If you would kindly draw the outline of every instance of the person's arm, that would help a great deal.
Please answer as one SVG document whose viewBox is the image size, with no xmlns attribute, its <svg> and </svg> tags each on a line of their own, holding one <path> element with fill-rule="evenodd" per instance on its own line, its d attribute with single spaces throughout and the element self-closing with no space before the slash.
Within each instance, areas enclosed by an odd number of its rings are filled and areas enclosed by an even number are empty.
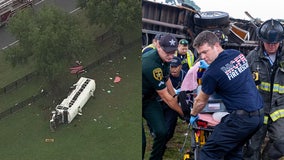
<svg viewBox="0 0 284 160">
<path fill-rule="evenodd" d="M 210 96 L 206 94 L 201 90 L 199 94 L 198 93 L 197 97 L 195 97 L 192 110 L 191 111 L 191 115 L 195 116 L 204 109 L 204 108 L 208 102 L 209 97 Z"/>
<path fill-rule="evenodd" d="M 174 88 L 170 79 L 169 77 L 166 83 L 167 88 L 170 95 L 174 96 L 176 94 Z"/>
<path fill-rule="evenodd" d="M 174 97 L 168 92 L 167 86 L 166 88 L 159 90 L 157 90 L 157 92 L 161 99 L 172 109 L 179 113 L 179 115 L 183 117 L 184 116 L 181 108 L 179 104 L 178 105 L 177 97 L 178 96 Z"/>
</svg>

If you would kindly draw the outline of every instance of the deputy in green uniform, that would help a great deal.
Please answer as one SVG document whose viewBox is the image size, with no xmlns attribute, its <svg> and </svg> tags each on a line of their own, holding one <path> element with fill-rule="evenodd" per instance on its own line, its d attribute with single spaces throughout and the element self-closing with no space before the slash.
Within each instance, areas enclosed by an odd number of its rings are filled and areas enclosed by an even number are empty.
<svg viewBox="0 0 284 160">
<path fill-rule="evenodd" d="M 157 100 L 158 96 L 174 110 L 178 112 L 182 118 L 183 114 L 181 107 L 179 106 L 177 98 L 171 82 L 169 78 L 170 63 L 174 56 L 178 44 L 177 40 L 173 35 L 167 34 L 162 37 L 157 45 L 157 48 L 150 51 L 142 55 L 142 104 L 143 102 L 142 114 L 143 118 L 147 121 L 154 133 L 154 138 L 150 160 L 162 160 L 163 155 L 165 148 L 167 137 L 167 129 L 165 123 L 162 107 Z M 143 146 L 142 160 L 144 156 L 146 145 L 146 139 L 144 129 L 142 124 L 142 137 Z"/>
</svg>

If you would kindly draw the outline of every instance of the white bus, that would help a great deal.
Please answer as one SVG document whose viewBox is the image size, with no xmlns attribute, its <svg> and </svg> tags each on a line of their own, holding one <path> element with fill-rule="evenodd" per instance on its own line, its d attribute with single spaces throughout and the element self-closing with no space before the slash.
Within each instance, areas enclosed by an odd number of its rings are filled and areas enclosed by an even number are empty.
<svg viewBox="0 0 284 160">
<path fill-rule="evenodd" d="M 62 123 L 67 124 L 71 123 L 71 122 L 78 114 L 81 115 L 82 113 L 82 109 L 91 96 L 94 96 L 94 92 L 96 88 L 96 85 L 95 80 L 89 78 L 81 77 L 78 82 L 73 85 L 72 88 L 74 88 L 67 98 L 64 99 L 61 103 L 56 106 L 54 111 L 52 111 L 52 117 L 50 121 L 50 124 L 51 130 L 54 130 L 58 124 Z"/>
</svg>

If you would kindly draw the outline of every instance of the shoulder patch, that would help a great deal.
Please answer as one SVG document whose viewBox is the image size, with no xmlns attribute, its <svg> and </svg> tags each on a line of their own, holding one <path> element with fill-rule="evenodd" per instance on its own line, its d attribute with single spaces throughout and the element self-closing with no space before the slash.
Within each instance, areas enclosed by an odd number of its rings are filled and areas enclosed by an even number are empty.
<svg viewBox="0 0 284 160">
<path fill-rule="evenodd" d="M 161 81 L 163 78 L 163 73 L 161 68 L 155 68 L 153 71 L 153 76 L 156 80 Z"/>
</svg>

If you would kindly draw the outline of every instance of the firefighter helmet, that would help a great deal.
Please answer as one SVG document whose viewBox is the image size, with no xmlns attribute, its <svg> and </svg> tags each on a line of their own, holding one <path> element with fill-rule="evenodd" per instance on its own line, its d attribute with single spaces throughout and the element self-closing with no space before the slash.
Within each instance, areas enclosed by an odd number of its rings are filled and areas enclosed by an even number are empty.
<svg viewBox="0 0 284 160">
<path fill-rule="evenodd" d="M 220 42 L 221 46 L 222 45 L 228 42 L 228 36 L 223 33 L 222 31 L 218 30 L 214 30 L 213 33 L 219 38 Z"/>
<path fill-rule="evenodd" d="M 260 40 L 267 43 L 277 43 L 283 40 L 284 38 L 284 30 L 283 26 L 279 21 L 272 19 L 266 21 L 258 28 L 257 33 Z"/>
</svg>

